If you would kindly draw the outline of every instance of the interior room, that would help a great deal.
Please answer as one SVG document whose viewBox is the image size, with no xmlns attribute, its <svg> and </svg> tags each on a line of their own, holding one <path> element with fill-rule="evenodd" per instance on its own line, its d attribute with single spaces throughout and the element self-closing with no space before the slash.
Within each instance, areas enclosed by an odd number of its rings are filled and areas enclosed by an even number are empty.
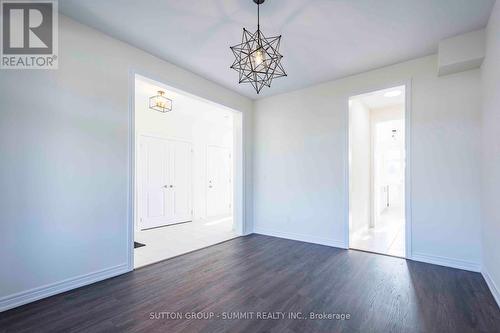
<svg viewBox="0 0 500 333">
<path fill-rule="evenodd" d="M 349 99 L 349 201 L 350 205 L 349 220 L 350 248 L 400 257 L 405 257 L 405 241 L 406 237 L 405 212 L 405 171 L 406 157 L 405 109 L 406 101 L 405 86 L 399 86 L 354 96 Z"/>
<path fill-rule="evenodd" d="M 0 332 L 6 332 L 311 332 L 500 333 L 500 20 L 500 0 L 312 0 L 182 0 L 0 0 Z"/>
<path fill-rule="evenodd" d="M 237 237 L 236 229 L 233 225 L 233 173 L 234 111 L 224 107 L 178 91 L 173 91 L 164 85 L 141 76 L 135 76 L 135 140 L 136 144 L 135 163 L 135 204 L 136 210 L 134 236 L 134 267 L 136 268 L 176 256 Z"/>
</svg>

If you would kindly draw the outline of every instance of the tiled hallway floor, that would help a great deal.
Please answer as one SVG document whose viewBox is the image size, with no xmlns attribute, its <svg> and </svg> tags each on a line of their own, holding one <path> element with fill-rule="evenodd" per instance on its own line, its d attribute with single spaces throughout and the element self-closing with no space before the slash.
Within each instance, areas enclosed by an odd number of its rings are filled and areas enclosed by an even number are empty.
<svg viewBox="0 0 500 333">
<path fill-rule="evenodd" d="M 380 253 L 401 257 L 405 257 L 405 232 L 404 211 L 398 207 L 389 208 L 382 214 L 378 223 L 375 228 L 367 228 L 351 235 L 350 248 Z"/>
<path fill-rule="evenodd" d="M 237 236 L 233 229 L 233 222 L 231 217 L 210 221 L 204 221 L 190 222 L 173 225 L 142 231 L 135 231 L 135 241 L 145 244 L 146 246 L 134 249 L 134 267 L 136 268 L 173 257 L 182 254 L 205 247 L 231 239 Z"/>
</svg>

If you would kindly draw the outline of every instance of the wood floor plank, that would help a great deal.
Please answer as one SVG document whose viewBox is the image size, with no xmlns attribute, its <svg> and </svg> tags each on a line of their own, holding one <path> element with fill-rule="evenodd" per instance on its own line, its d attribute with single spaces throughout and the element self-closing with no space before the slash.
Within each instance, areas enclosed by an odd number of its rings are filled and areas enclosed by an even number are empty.
<svg viewBox="0 0 500 333">
<path fill-rule="evenodd" d="M 124 275 L 74 290 L 7 311 L 0 314 L 0 332 L 287 332 L 437 332 L 500 332 L 500 311 L 481 274 L 389 257 L 258 235 L 239 238 L 146 267 Z M 349 320 L 319 319 L 293 319 L 288 316 L 299 312 L 306 318 L 313 312 L 317 316 L 342 313 L 351 315 Z M 207 319 L 185 318 L 191 312 L 207 315 L 213 313 L 214 318 Z M 162 317 L 167 312 L 180 314 L 184 318 L 177 319 Z M 277 314 L 278 318 L 258 319 L 257 314 Z M 247 318 L 233 318 L 224 320 L 223 315 L 247 315 Z"/>
</svg>

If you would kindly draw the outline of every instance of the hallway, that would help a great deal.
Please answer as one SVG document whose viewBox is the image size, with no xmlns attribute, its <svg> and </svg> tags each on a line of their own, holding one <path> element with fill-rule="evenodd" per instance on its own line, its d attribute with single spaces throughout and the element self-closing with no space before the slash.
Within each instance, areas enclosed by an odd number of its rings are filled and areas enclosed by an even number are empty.
<svg viewBox="0 0 500 333">
<path fill-rule="evenodd" d="M 405 235 L 404 212 L 401 207 L 389 207 L 380 216 L 377 227 L 371 228 L 366 228 L 358 231 L 352 235 L 350 247 L 355 249 L 386 254 L 399 257 L 405 257 Z"/>
<path fill-rule="evenodd" d="M 137 268 L 180 255 L 212 245 L 237 237 L 237 235 L 233 230 L 233 223 L 232 216 L 214 220 L 189 222 L 141 231 L 135 231 L 135 241 L 147 245 L 134 249 L 134 267 Z"/>
</svg>

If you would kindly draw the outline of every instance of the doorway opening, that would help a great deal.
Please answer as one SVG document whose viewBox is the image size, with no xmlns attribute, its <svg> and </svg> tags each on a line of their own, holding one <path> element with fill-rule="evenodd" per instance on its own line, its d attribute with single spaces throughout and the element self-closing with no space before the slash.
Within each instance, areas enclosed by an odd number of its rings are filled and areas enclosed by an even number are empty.
<svg viewBox="0 0 500 333">
<path fill-rule="evenodd" d="M 242 192 L 242 113 L 200 98 L 139 75 L 135 75 L 134 98 L 134 136 L 135 140 L 134 169 L 134 227 L 133 234 L 134 244 L 133 255 L 134 269 L 219 243 L 242 235 L 243 231 L 241 212 Z M 165 102 L 168 107 L 171 102 L 172 111 L 162 112 L 151 107 L 151 97 L 155 103 L 155 96 L 170 99 Z"/>
<path fill-rule="evenodd" d="M 406 86 L 397 86 L 389 88 L 349 97 L 349 248 L 399 257 L 406 257 L 406 188 Z"/>
</svg>

